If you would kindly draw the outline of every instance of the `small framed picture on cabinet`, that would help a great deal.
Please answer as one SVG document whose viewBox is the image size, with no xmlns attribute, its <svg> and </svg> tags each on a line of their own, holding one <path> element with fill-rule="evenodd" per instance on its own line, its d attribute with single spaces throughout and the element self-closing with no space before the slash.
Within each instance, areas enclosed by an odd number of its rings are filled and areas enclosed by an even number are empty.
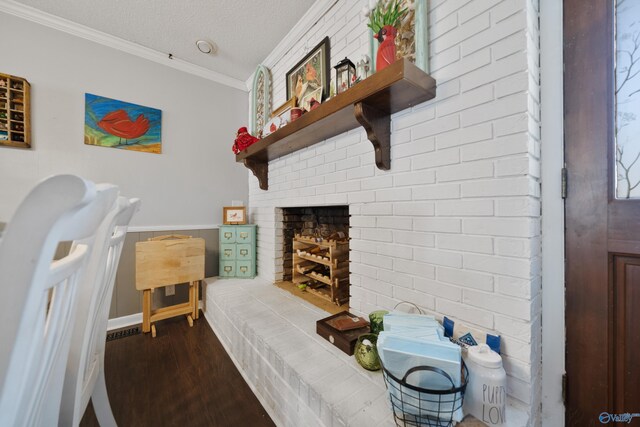
<svg viewBox="0 0 640 427">
<path fill-rule="evenodd" d="M 228 225 L 234 225 L 245 224 L 247 223 L 246 216 L 246 207 L 242 206 L 235 206 L 231 207 L 223 207 L 223 224 Z"/>
</svg>

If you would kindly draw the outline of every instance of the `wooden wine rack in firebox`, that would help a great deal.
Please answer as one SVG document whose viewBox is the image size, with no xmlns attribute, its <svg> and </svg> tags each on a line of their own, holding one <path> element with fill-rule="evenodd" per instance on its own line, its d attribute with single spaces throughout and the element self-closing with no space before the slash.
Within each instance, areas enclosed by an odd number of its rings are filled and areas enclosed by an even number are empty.
<svg viewBox="0 0 640 427">
<path fill-rule="evenodd" d="M 347 303 L 349 299 L 349 245 L 348 241 L 329 240 L 303 236 L 296 234 L 293 240 L 293 282 L 297 284 L 306 284 L 306 290 L 319 296 L 337 305 Z"/>
</svg>

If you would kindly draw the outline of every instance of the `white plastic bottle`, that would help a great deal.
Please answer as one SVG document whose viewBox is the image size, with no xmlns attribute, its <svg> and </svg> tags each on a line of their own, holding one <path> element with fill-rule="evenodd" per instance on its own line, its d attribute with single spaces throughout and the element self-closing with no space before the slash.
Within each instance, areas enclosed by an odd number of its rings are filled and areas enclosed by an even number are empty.
<svg viewBox="0 0 640 427">
<path fill-rule="evenodd" d="M 489 426 L 506 426 L 506 375 L 500 355 L 493 351 L 484 343 L 476 346 L 469 347 L 465 361 L 469 371 L 469 378 L 463 405 L 464 413 L 472 415 Z"/>
</svg>

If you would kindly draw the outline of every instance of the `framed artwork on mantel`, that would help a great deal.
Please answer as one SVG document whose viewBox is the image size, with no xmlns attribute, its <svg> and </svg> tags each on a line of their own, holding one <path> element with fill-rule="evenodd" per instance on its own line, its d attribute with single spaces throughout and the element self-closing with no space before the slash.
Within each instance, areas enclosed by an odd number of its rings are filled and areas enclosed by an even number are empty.
<svg viewBox="0 0 640 427">
<path fill-rule="evenodd" d="M 259 138 L 261 137 L 262 130 L 268 121 L 271 115 L 271 81 L 269 69 L 263 65 L 259 65 L 255 72 L 252 90 L 251 111 L 251 134 Z"/>
<path fill-rule="evenodd" d="M 400 9 L 406 8 L 409 11 L 402 21 L 398 30 L 396 38 L 396 59 L 406 57 L 417 66 L 425 72 L 429 73 L 428 31 L 428 24 L 427 17 L 428 9 L 427 0 L 400 0 Z M 373 37 L 373 33 L 370 30 L 370 55 L 372 63 L 371 69 L 376 70 L 376 59 L 378 46 L 379 42 Z M 380 0 L 380 4 L 388 5 L 393 0 Z"/>
<path fill-rule="evenodd" d="M 316 100 L 320 102 L 329 97 L 330 61 L 330 37 L 326 37 L 317 45 L 286 74 L 286 88 L 287 100 L 294 96 L 298 101 L 298 107 L 303 98 L 318 89 L 321 89 L 322 99 Z"/>
</svg>

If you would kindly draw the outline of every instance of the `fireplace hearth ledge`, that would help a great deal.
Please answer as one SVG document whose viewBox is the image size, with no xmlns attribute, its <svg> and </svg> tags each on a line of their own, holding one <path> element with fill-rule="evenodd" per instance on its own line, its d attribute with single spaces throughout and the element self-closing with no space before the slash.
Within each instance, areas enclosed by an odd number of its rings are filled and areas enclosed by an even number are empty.
<svg viewBox="0 0 640 427">
<path fill-rule="evenodd" d="M 315 333 L 315 321 L 331 315 L 259 277 L 251 280 L 209 278 L 205 280 L 205 317 L 243 377 L 278 426 L 365 426 L 390 427 L 395 426 L 381 372 L 370 372 L 363 369 L 351 358 Z M 524 426 L 528 417 L 520 407 L 509 404 L 506 411 L 510 426 Z M 470 427 L 483 424 L 467 419 L 458 425 Z"/>
<path fill-rule="evenodd" d="M 387 396 L 381 372 L 365 371 L 351 358 L 315 333 L 315 321 L 331 315 L 262 279 L 226 279 L 208 278 L 206 282 L 205 317 L 247 382 L 277 425 L 282 426 L 345 426 L 350 425 L 395 426 L 387 401 Z"/>
</svg>

